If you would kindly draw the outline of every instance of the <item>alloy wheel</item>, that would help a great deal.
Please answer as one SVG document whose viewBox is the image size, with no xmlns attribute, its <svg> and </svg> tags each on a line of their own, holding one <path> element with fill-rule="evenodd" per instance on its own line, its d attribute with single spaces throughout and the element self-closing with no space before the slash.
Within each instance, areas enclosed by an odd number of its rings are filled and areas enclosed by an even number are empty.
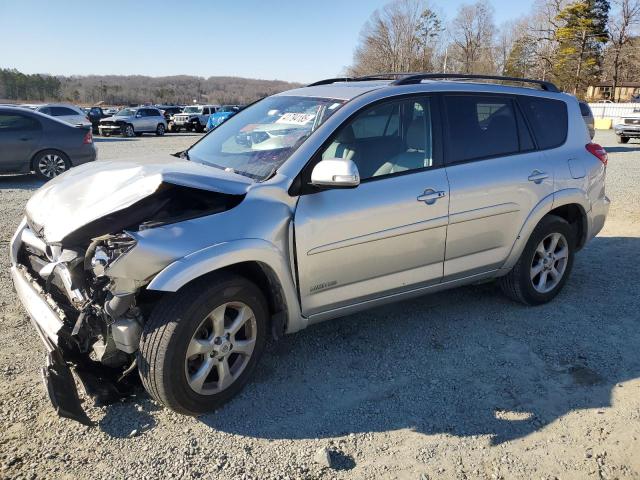
<svg viewBox="0 0 640 480">
<path fill-rule="evenodd" d="M 185 357 L 185 373 L 188 383 L 192 390 L 201 395 L 210 395 L 219 393 L 229 387 L 241 374 L 247 366 L 255 348 L 257 333 L 257 325 L 254 312 L 249 306 L 241 302 L 229 302 L 216 307 L 201 323 L 190 340 Z"/>
<path fill-rule="evenodd" d="M 44 155 L 39 159 L 37 167 L 40 173 L 44 176 L 48 178 L 53 178 L 63 173 L 67 170 L 67 166 L 64 159 L 60 155 L 53 153 L 49 153 Z"/>
<path fill-rule="evenodd" d="M 547 293 L 552 290 L 559 284 L 563 277 L 567 267 L 569 256 L 569 250 L 568 243 L 565 236 L 560 233 L 555 232 L 548 235 L 538 244 L 534 254 L 530 269 L 530 276 L 534 289 L 540 293 Z"/>
</svg>

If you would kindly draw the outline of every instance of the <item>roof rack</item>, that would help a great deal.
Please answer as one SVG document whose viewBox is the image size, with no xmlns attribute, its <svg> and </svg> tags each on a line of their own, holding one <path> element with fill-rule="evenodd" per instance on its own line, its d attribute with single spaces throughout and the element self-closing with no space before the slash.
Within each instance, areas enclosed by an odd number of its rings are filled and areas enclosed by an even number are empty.
<svg viewBox="0 0 640 480">
<path fill-rule="evenodd" d="M 423 73 L 419 74 L 414 74 L 402 77 L 392 83 L 394 85 L 408 85 L 420 83 L 422 80 L 437 79 L 468 80 L 491 80 L 507 82 L 536 84 L 541 87 L 542 90 L 553 92 L 559 92 L 558 88 L 553 83 L 545 81 L 525 78 L 487 75 L 467 74 L 446 74 Z"/>
<path fill-rule="evenodd" d="M 394 79 L 391 84 L 396 86 L 417 84 L 425 80 L 449 79 L 450 80 L 492 80 L 504 82 L 533 84 L 538 86 L 543 90 L 556 93 L 560 91 L 553 83 L 546 81 L 525 78 L 487 75 L 471 74 L 421 73 L 397 72 L 381 73 L 358 77 L 342 77 L 326 79 L 307 85 L 310 86 L 326 85 L 338 82 L 353 82 L 373 80 Z"/>
</svg>

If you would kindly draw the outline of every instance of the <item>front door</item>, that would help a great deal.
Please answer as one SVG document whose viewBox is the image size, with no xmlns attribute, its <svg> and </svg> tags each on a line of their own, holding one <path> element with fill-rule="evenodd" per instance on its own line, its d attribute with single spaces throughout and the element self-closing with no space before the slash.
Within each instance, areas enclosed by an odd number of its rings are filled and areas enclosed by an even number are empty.
<svg viewBox="0 0 640 480">
<path fill-rule="evenodd" d="M 310 315 L 394 293 L 439 282 L 442 277 L 448 213 L 448 182 L 433 129 L 438 115 L 434 103 L 428 96 L 387 102 L 365 109 L 352 120 L 343 125 L 321 155 L 325 158 L 350 158 L 358 166 L 362 182 L 357 188 L 320 190 L 301 196 L 296 209 L 294 222 L 300 295 L 304 315 Z"/>
</svg>

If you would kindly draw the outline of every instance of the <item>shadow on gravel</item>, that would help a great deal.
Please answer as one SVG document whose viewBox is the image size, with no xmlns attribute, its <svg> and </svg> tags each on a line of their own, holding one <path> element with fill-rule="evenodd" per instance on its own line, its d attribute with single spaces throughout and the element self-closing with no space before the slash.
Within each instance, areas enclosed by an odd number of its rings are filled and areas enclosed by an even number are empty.
<svg viewBox="0 0 640 480">
<path fill-rule="evenodd" d="M 494 283 L 468 287 L 431 295 L 316 325 L 270 345 L 254 376 L 241 395 L 217 411 L 199 418 L 204 424 L 216 430 L 244 436 L 272 439 L 308 439 L 343 436 L 354 433 L 410 429 L 426 434 L 445 433 L 458 436 L 489 435 L 493 445 L 529 435 L 572 411 L 610 407 L 616 389 L 625 388 L 622 382 L 640 377 L 640 297 L 637 284 L 637 260 L 640 256 L 640 238 L 598 237 L 577 256 L 572 276 L 561 294 L 549 304 L 537 307 L 524 307 L 505 298 Z M 157 408 L 143 392 L 137 398 L 109 407 L 99 427 L 113 437 L 124 437 L 153 427 L 153 418 L 147 413 Z M 344 469 L 349 469 L 349 459 L 344 459 Z"/>
<path fill-rule="evenodd" d="M 240 396 L 213 414 L 201 417 L 202 422 L 214 429 L 245 436 L 275 439 L 321 438 L 347 435 L 353 432 L 378 432 L 408 428 L 425 434 L 446 433 L 459 436 L 490 435 L 494 444 L 528 435 L 572 411 L 610 406 L 613 393 L 624 381 L 640 377 L 640 336 L 636 262 L 640 255 L 640 238 L 597 238 L 577 256 L 572 277 L 563 291 L 552 303 L 535 308 L 518 305 L 503 297 L 494 283 L 440 293 L 313 326 L 270 346 L 251 382 Z"/>
<path fill-rule="evenodd" d="M 14 175 L 0 175 L 0 190 L 9 189 L 20 189 L 35 190 L 42 186 L 45 182 L 45 181 L 39 178 L 34 174 L 16 174 Z"/>
</svg>

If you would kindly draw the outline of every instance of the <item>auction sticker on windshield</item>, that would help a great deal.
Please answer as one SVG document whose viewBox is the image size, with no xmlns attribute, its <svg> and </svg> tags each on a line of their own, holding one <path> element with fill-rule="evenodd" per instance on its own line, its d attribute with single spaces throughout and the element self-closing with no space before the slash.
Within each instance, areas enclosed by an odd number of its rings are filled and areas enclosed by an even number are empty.
<svg viewBox="0 0 640 480">
<path fill-rule="evenodd" d="M 307 124 L 313 120 L 316 116 L 316 114 L 297 113 L 291 112 L 287 112 L 282 115 L 275 123 L 285 123 L 290 124 L 303 125 Z"/>
</svg>

